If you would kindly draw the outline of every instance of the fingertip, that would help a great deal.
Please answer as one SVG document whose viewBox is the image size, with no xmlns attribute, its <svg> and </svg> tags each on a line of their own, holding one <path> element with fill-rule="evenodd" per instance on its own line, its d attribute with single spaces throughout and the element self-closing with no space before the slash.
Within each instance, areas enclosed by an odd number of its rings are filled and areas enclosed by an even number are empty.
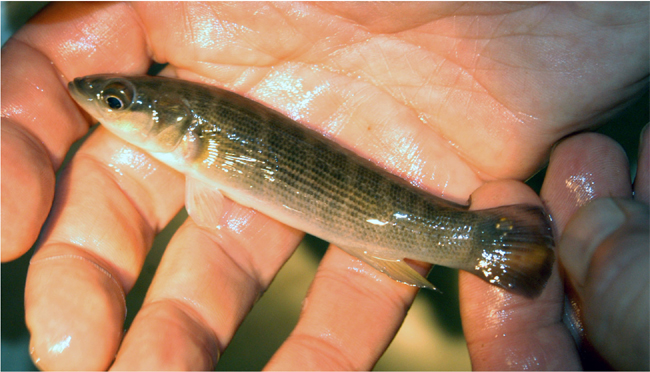
<svg viewBox="0 0 650 372">
<path fill-rule="evenodd" d="M 573 341 L 560 320 L 560 312 L 563 298 L 562 284 L 559 275 L 552 275 L 541 295 L 534 299 L 513 294 L 483 281 L 470 273 L 461 271 L 459 277 L 460 299 L 460 307 L 464 333 L 474 370 L 573 370 L 581 368 L 576 356 Z"/>
<path fill-rule="evenodd" d="M 624 238 L 626 234 L 621 234 L 619 230 L 633 234 L 647 232 L 649 221 L 648 205 L 628 199 L 621 199 L 603 198 L 595 200 L 579 210 L 571 218 L 558 245 L 559 257 L 569 276 L 580 289 L 586 284 L 588 277 L 592 275 L 593 266 L 596 255 L 604 255 L 603 246 L 611 248 L 617 242 L 608 242 L 608 240 Z M 621 245 L 621 249 L 626 249 L 632 247 L 628 245 Z"/>
<path fill-rule="evenodd" d="M 562 233 L 570 217 L 582 206 L 599 197 L 631 197 L 631 189 L 628 160 L 623 148 L 612 139 L 604 135 L 596 133 L 583 133 L 567 138 L 559 142 L 552 151 L 541 192 L 541 197 L 553 218 L 555 226 Z"/>
<path fill-rule="evenodd" d="M 26 284 L 25 297 L 26 322 L 31 335 L 30 346 L 30 353 L 34 362 L 40 369 L 55 370 L 95 370 L 108 368 L 114 357 L 121 339 L 125 310 L 124 294 L 115 279 L 97 264 L 89 259 L 79 255 L 64 254 L 31 261 Z"/>
<path fill-rule="evenodd" d="M 558 246 L 559 255 L 568 276 L 578 288 L 582 288 L 585 283 L 592 255 L 604 240 L 611 234 L 625 223 L 626 217 L 624 213 L 612 199 L 598 199 L 578 210 L 567 224 Z"/>
<path fill-rule="evenodd" d="M 649 253 L 648 249 L 650 217 L 648 205 L 628 199 L 599 199 L 580 209 L 568 223 L 563 237 L 558 246 L 561 263 L 565 267 L 567 276 L 581 305 L 586 336 L 606 360 L 616 369 L 648 370 L 648 273 L 650 269 Z"/>
</svg>

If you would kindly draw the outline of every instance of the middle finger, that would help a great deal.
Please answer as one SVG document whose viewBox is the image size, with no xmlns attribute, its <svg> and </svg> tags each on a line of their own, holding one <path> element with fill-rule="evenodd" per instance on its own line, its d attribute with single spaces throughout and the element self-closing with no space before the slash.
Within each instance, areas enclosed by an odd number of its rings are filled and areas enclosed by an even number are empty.
<svg viewBox="0 0 650 372">
<path fill-rule="evenodd" d="M 201 370 L 212 369 L 220 354 L 227 346 L 244 317 L 300 242 L 303 233 L 280 223 L 260 213 L 226 199 L 218 233 L 200 228 L 190 219 L 178 230 L 166 250 L 142 307 L 126 336 L 115 363 L 112 368 L 118 370 L 126 368 Z"/>
</svg>

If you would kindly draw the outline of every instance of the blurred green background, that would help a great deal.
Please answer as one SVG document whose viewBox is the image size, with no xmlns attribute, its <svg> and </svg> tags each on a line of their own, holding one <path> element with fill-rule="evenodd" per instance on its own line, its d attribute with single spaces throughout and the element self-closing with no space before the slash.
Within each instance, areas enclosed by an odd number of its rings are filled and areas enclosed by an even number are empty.
<svg viewBox="0 0 650 372">
<path fill-rule="evenodd" d="M 376 366 L 375 370 L 467 370 L 471 367 L 460 323 L 457 289 L 457 271 L 442 267 L 433 267 L 428 279 L 441 289 L 442 293 L 421 290 L 397 336 Z M 260 370 L 291 331 L 297 321 L 302 301 L 314 275 L 319 261 L 327 247 L 327 243 L 316 238 L 308 236 L 280 272 L 269 289 L 256 305 L 242 325 L 218 364 L 217 370 Z M 30 253 L 15 261 L 1 265 L 1 370 L 36 370 L 30 359 L 28 351 L 29 335 L 24 322 L 23 292 Z M 648 95 L 646 92 L 638 102 L 614 118 L 598 131 L 613 137 L 623 145 L 630 159 L 633 175 L 636 168 L 639 134 L 642 128 L 648 121 Z M 173 233 L 188 215 L 183 209 L 157 238 L 143 268 L 142 274 L 127 299 L 128 312 L 125 327 L 127 329 L 138 310 L 167 243 Z M 45 6 L 48 2 L 2 2 L 2 44 L 35 13 Z M 543 180 L 544 169 L 527 182 L 538 192 Z"/>
</svg>

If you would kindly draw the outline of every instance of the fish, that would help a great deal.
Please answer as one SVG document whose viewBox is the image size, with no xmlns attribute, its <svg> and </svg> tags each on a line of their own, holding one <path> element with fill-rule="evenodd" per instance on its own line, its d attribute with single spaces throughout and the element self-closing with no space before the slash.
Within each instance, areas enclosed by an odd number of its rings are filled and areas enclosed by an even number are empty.
<svg viewBox="0 0 650 372">
<path fill-rule="evenodd" d="M 470 211 L 468 206 L 452 202 L 428 193 L 321 134 L 254 100 L 221 88 L 172 78 L 153 76 L 126 76 L 103 74 L 76 78 L 68 84 L 69 93 L 79 105 L 111 132 L 185 175 L 186 179 L 185 203 L 188 213 L 198 225 L 208 229 L 217 229 L 224 196 L 283 223 L 330 242 L 398 282 L 422 288 L 435 289 L 433 285 L 408 264 L 412 260 L 464 270 L 509 292 L 531 298 L 539 297 L 550 275 L 555 260 L 553 237 L 548 217 L 542 207 L 520 204 Z"/>
</svg>

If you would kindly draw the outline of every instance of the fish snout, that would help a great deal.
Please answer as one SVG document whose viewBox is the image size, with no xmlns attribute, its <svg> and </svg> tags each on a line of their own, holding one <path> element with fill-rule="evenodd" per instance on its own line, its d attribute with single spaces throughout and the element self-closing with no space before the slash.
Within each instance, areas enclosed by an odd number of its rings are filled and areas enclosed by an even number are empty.
<svg viewBox="0 0 650 372">
<path fill-rule="evenodd" d="M 68 83 L 68 89 L 73 98 L 77 101 L 81 103 L 81 101 L 91 101 L 93 97 L 92 92 L 92 84 L 84 77 L 78 77 Z"/>
</svg>

